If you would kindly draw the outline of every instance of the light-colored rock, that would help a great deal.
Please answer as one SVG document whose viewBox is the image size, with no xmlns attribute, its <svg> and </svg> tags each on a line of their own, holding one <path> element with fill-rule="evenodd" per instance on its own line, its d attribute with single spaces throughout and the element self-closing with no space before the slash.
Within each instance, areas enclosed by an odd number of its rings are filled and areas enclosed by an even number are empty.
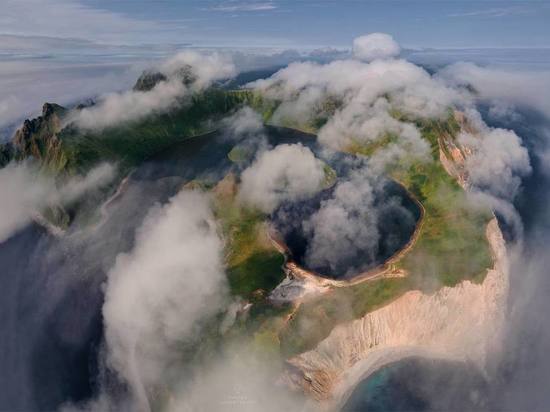
<svg viewBox="0 0 550 412">
<path fill-rule="evenodd" d="M 291 368 L 289 379 L 313 398 L 321 402 L 322 406 L 329 409 L 341 405 L 360 381 L 385 364 L 415 355 L 469 361 L 483 370 L 487 365 L 488 353 L 499 350 L 500 336 L 502 329 L 508 292 L 508 263 L 504 240 L 495 218 L 487 225 L 487 237 L 493 251 L 494 265 L 480 285 L 465 280 L 455 287 L 445 287 L 431 295 L 416 291 L 410 291 L 386 306 L 367 314 L 363 318 L 337 326 L 326 339 L 319 343 L 315 349 L 290 359 Z"/>
<path fill-rule="evenodd" d="M 285 279 L 272 291 L 269 297 L 270 301 L 276 304 L 291 303 L 296 304 L 306 298 L 328 292 L 331 288 L 331 284 L 330 280 L 315 276 L 302 269 L 293 262 L 286 262 L 284 268 L 286 275 Z"/>
</svg>

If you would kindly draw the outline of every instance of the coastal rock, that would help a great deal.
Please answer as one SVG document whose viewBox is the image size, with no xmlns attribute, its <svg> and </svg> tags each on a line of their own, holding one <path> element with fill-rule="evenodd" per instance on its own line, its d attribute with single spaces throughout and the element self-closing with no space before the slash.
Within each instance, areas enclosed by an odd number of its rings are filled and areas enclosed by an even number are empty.
<svg viewBox="0 0 550 412">
<path fill-rule="evenodd" d="M 288 361 L 292 367 L 287 377 L 293 384 L 330 409 L 341 405 L 347 398 L 357 383 L 385 364 L 412 356 L 421 356 L 470 361 L 483 370 L 488 366 L 488 354 L 498 350 L 503 323 L 508 289 L 508 264 L 504 239 L 495 218 L 488 224 L 486 234 L 493 253 L 494 265 L 480 285 L 465 280 L 455 287 L 445 287 L 430 296 L 418 291 L 409 291 L 393 302 L 354 321 L 337 326 L 315 349 L 296 356 Z"/>
</svg>

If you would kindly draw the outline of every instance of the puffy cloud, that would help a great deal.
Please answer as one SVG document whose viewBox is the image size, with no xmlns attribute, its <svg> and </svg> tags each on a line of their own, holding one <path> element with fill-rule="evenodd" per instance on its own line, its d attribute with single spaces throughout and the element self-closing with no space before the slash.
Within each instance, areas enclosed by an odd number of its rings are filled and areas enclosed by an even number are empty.
<svg viewBox="0 0 550 412">
<path fill-rule="evenodd" d="M 377 59 L 391 58 L 400 54 L 400 47 L 391 35 L 383 33 L 372 33 L 358 37 L 353 40 L 353 54 L 355 58 L 366 61 L 371 61 Z"/>
<path fill-rule="evenodd" d="M 178 99 L 185 94 L 186 89 L 182 82 L 176 79 L 166 82 L 160 82 L 151 91 L 128 91 L 121 93 L 113 93 L 105 95 L 97 106 L 86 108 L 76 112 L 70 117 L 70 121 L 75 121 L 79 127 L 86 129 L 99 129 L 139 119 L 155 112 L 160 113 L 168 110 L 178 104 Z"/>
<path fill-rule="evenodd" d="M 501 198 L 512 200 L 518 192 L 521 184 L 521 178 L 532 172 L 528 153 L 518 137 L 514 131 L 497 128 L 485 128 L 478 137 L 467 133 L 460 133 L 457 139 L 459 143 L 472 150 L 472 154 L 466 157 L 465 165 L 468 172 L 470 183 L 479 188 Z"/>
<path fill-rule="evenodd" d="M 201 89 L 208 86 L 214 81 L 231 77 L 236 74 L 236 68 L 229 55 L 217 53 L 200 53 L 193 51 L 187 50 L 181 52 L 170 58 L 160 65 L 160 71 L 169 77 L 177 74 L 179 70 L 186 67 L 190 67 L 195 78 L 192 85 L 194 89 Z"/>
<path fill-rule="evenodd" d="M 372 140 L 385 133 L 395 133 L 396 129 L 406 129 L 409 136 L 412 125 L 404 126 L 395 120 L 394 112 L 415 118 L 441 118 L 447 116 L 449 107 L 458 104 L 466 104 L 470 103 L 467 93 L 447 85 L 440 79 L 434 78 L 421 68 L 404 60 L 376 60 L 370 63 L 365 63 L 355 60 L 338 60 L 324 65 L 308 62 L 291 64 L 268 79 L 253 82 L 249 86 L 257 88 L 269 97 L 283 102 L 274 113 L 273 120 L 284 124 L 285 122 L 302 124 L 319 116 L 329 118 L 325 126 L 320 129 L 319 134 L 321 142 L 333 148 L 343 149 L 355 140 L 362 142 Z M 332 100 L 335 104 L 327 104 Z"/>
<path fill-rule="evenodd" d="M 259 154 L 251 166 L 244 170 L 241 176 L 241 184 L 238 197 L 247 204 L 258 208 L 267 213 L 271 213 L 282 201 L 304 199 L 318 192 L 322 187 L 325 177 L 323 163 L 314 156 L 310 149 L 298 144 L 282 144 L 271 150 Z"/>
<path fill-rule="evenodd" d="M 142 410 L 149 408 L 146 391 L 160 384 L 179 358 L 178 344 L 195 336 L 199 321 L 218 312 L 224 303 L 226 286 L 222 255 L 223 244 L 218 235 L 207 197 L 199 192 L 182 191 L 163 206 L 153 208 L 138 231 L 134 248 L 130 253 L 119 255 L 114 266 L 108 273 L 103 311 L 108 365 L 129 383 Z"/>
<path fill-rule="evenodd" d="M 104 185 L 110 182 L 114 175 L 114 169 L 111 165 L 105 164 L 93 169 L 85 176 L 78 176 L 71 178 L 60 184 L 56 184 L 55 180 L 41 174 L 38 169 L 27 163 L 18 164 L 12 163 L 0 170 L 0 190 L 3 195 L 0 198 L 0 208 L 2 212 L 0 216 L 0 243 L 4 241 L 27 224 L 36 216 L 40 214 L 44 208 L 69 203 L 81 197 L 85 192 Z"/>
<path fill-rule="evenodd" d="M 163 63 L 160 67 L 160 71 L 167 76 L 168 81 L 161 81 L 148 91 L 139 91 L 135 90 L 105 95 L 98 104 L 75 112 L 69 118 L 69 122 L 74 121 L 80 127 L 88 129 L 99 129 L 125 122 L 137 120 L 150 114 L 164 112 L 182 103 L 182 98 L 207 87 L 214 81 L 234 75 L 235 67 L 227 58 L 217 53 L 207 54 L 202 54 L 192 51 L 184 51 Z M 189 70 L 190 82 L 183 80 L 181 70 Z"/>
<path fill-rule="evenodd" d="M 394 135 L 398 138 L 394 143 L 387 145 L 377 155 L 375 160 L 383 165 L 385 163 L 406 158 L 427 159 L 429 152 L 429 145 L 421 136 L 415 125 L 397 120 L 389 114 L 390 104 L 386 99 L 380 98 L 371 105 L 365 106 L 359 103 L 350 103 L 334 114 L 326 124 L 320 130 L 318 136 L 319 141 L 326 146 L 336 149 L 348 147 L 351 143 L 367 144 L 372 143 L 389 135 Z"/>
<path fill-rule="evenodd" d="M 353 264 L 357 262 L 359 254 L 370 254 L 369 259 L 365 257 L 363 261 L 374 261 L 378 248 L 379 234 L 377 226 L 378 214 L 374 204 L 374 190 L 369 179 L 362 172 L 355 172 L 349 179 L 338 183 L 331 198 L 323 202 L 319 210 L 308 219 L 303 222 L 304 231 L 310 239 L 306 253 L 306 262 L 308 267 L 328 267 L 333 271 L 341 270 L 341 266 L 347 267 L 352 271 L 357 268 Z"/>
<path fill-rule="evenodd" d="M 232 136 L 237 137 L 248 136 L 256 134 L 263 131 L 263 126 L 264 128 L 262 117 L 248 106 L 239 110 L 235 113 L 222 121 L 222 124 L 228 129 Z"/>
</svg>

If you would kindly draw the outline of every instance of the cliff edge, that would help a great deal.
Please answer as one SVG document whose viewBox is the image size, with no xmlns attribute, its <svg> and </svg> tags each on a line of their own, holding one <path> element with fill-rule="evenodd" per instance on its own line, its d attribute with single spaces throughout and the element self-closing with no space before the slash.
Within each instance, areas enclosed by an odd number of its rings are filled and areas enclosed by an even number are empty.
<svg viewBox="0 0 550 412">
<path fill-rule="evenodd" d="M 331 409 L 341 405 L 360 381 L 384 365 L 412 356 L 421 356 L 459 360 L 472 362 L 483 371 L 487 366 L 488 354 L 499 349 L 500 335 L 503 325 L 509 284 L 508 275 L 509 267 L 504 240 L 496 219 L 492 219 L 485 230 L 492 251 L 494 264 L 481 284 L 476 284 L 467 280 L 454 287 L 445 287 L 430 295 L 417 291 L 409 291 L 391 303 L 354 321 L 339 325 L 314 349 L 290 359 L 291 371 L 288 376 L 294 386 L 300 388 L 327 408 Z"/>
</svg>

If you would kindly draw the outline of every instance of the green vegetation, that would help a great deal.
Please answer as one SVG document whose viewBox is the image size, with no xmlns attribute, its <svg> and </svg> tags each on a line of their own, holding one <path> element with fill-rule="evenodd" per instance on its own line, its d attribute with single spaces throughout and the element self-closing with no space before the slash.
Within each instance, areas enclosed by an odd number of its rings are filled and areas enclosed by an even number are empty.
<svg viewBox="0 0 550 412">
<path fill-rule="evenodd" d="M 376 151 L 393 143 L 397 142 L 399 138 L 398 135 L 392 133 L 388 133 L 383 136 L 367 143 L 361 143 L 355 140 L 348 149 L 350 152 L 360 154 L 369 157 L 373 155 Z"/>
<path fill-rule="evenodd" d="M 323 164 L 324 178 L 323 184 L 322 186 L 324 189 L 329 188 L 335 184 L 337 179 L 337 175 L 335 170 L 327 164 L 325 163 Z"/>
<path fill-rule="evenodd" d="M 73 126 L 63 129 L 58 135 L 63 143 L 64 163 L 59 166 L 73 170 L 86 169 L 100 161 L 111 160 L 121 162 L 123 166 L 132 167 L 147 158 L 187 138 L 202 134 L 215 129 L 217 121 L 243 104 L 246 98 L 245 94 L 228 93 L 220 89 L 211 88 L 202 93 L 194 95 L 189 102 L 183 102 L 180 108 L 166 113 L 152 115 L 138 121 L 123 124 L 97 131 L 83 131 Z"/>
<path fill-rule="evenodd" d="M 468 203 L 465 192 L 458 184 L 444 169 L 439 159 L 439 146 L 438 139 L 452 139 L 460 127 L 451 115 L 447 121 L 430 121 L 418 124 L 423 135 L 430 143 L 434 162 L 415 163 L 407 171 L 394 169 L 393 176 L 402 183 L 425 207 L 425 215 L 417 243 L 398 265 L 410 273 L 416 287 L 429 291 L 441 286 L 453 286 L 465 279 L 481 282 L 492 262 L 490 250 L 485 234 L 485 228 L 492 215 L 489 209 L 472 208 Z"/>
<path fill-rule="evenodd" d="M 224 336 L 224 340 L 236 340 L 241 345 L 246 345 L 258 355 L 282 364 L 280 345 L 278 334 L 283 327 L 290 308 L 288 307 L 279 308 L 272 305 L 267 298 L 269 294 L 284 278 L 283 266 L 284 258 L 274 247 L 266 232 L 266 215 L 256 210 L 244 207 L 235 199 L 235 191 L 213 189 L 216 195 L 215 212 L 226 240 L 226 251 L 227 273 L 231 294 L 253 304 L 246 315 L 238 316 L 234 324 Z M 226 179 L 226 187 L 229 179 Z"/>
<path fill-rule="evenodd" d="M 283 256 L 276 251 L 263 250 L 255 252 L 240 263 L 228 268 L 228 277 L 230 284 L 232 293 L 248 298 L 253 301 L 257 301 L 265 297 L 267 293 L 273 289 L 282 281 L 283 275 L 282 266 L 284 262 Z"/>
<path fill-rule="evenodd" d="M 402 183 L 420 200 L 425 209 L 425 215 L 418 239 L 414 247 L 397 265 L 407 270 L 415 281 L 415 286 L 429 291 L 442 285 L 453 286 L 462 280 L 467 279 L 482 281 L 487 269 L 491 264 L 491 256 L 485 233 L 485 227 L 491 217 L 490 211 L 473 210 L 467 203 L 465 192 L 461 189 L 453 178 L 448 175 L 439 163 L 414 164 L 407 174 L 396 174 Z"/>
<path fill-rule="evenodd" d="M 235 200 L 233 195 L 225 196 L 219 196 L 217 201 L 216 214 L 221 223 L 223 232 L 226 238 L 227 248 L 227 256 L 228 278 L 232 293 L 248 300 L 256 302 L 263 300 L 271 290 L 279 284 L 284 277 L 282 266 L 284 262 L 284 258 L 274 247 L 271 243 L 266 232 L 265 221 L 267 217 L 258 211 L 244 207 Z"/>
<path fill-rule="evenodd" d="M 248 148 L 242 146 L 236 145 L 238 146 L 233 147 L 231 151 L 228 153 L 228 157 L 232 162 L 237 164 L 241 164 L 249 160 L 253 154 L 251 150 Z"/>
</svg>

